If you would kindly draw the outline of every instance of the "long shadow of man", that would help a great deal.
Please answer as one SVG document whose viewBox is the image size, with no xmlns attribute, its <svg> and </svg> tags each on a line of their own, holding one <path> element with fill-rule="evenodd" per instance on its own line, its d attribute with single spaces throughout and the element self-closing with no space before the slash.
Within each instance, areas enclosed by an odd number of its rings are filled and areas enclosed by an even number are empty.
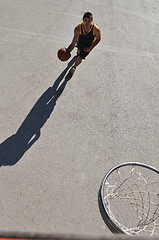
<svg viewBox="0 0 159 240">
<path fill-rule="evenodd" d="M 57 99 L 59 98 L 65 88 L 68 81 L 69 81 L 69 77 L 68 73 L 66 76 L 68 69 L 72 66 L 76 59 L 76 57 L 74 57 L 68 64 L 68 65 L 58 78 L 56 80 L 53 86 L 48 88 L 38 100 L 29 113 L 15 134 L 6 139 L 5 141 L 0 144 L 0 166 L 5 166 L 9 165 L 10 166 L 16 164 L 21 158 L 28 149 L 39 139 L 40 135 L 40 130 L 50 116 L 50 115 L 53 111 L 56 104 Z M 65 76 L 65 79 L 61 85 L 60 84 L 62 81 Z"/>
</svg>

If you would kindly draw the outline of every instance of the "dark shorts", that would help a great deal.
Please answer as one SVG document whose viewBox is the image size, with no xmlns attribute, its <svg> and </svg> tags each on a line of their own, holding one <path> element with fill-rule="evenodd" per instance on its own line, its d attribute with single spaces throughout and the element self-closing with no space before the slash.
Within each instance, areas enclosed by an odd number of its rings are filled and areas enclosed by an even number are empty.
<svg viewBox="0 0 159 240">
<path fill-rule="evenodd" d="M 82 45 L 78 42 L 76 46 L 77 48 L 77 55 L 81 57 L 83 59 L 85 59 L 90 52 L 86 52 L 83 50 L 85 47 L 89 47 L 92 45 L 87 46 L 84 46 Z"/>
<path fill-rule="evenodd" d="M 78 49 L 77 51 L 77 55 L 81 57 L 83 59 L 85 59 L 90 52 L 86 52 L 82 49 Z"/>
</svg>

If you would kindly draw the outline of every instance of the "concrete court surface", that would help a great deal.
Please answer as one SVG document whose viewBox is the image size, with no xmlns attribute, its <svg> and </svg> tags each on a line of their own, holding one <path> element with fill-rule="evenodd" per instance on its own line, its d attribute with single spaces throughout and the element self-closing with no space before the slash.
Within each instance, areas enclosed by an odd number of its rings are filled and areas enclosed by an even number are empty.
<svg viewBox="0 0 159 240">
<path fill-rule="evenodd" d="M 120 163 L 128 161 L 136 161 L 146 163 L 158 168 L 159 152 L 159 0 L 153 0 L 58 0 L 0 0 L 0 126 L 0 231 L 12 231 L 44 233 L 60 233 L 104 235 L 111 234 L 105 225 L 99 213 L 97 197 L 100 184 L 105 173 L 112 167 Z M 74 27 L 82 21 L 82 16 L 87 11 L 91 11 L 94 15 L 94 20 L 102 30 L 102 40 L 79 67 L 71 80 L 66 83 L 65 76 L 68 62 L 61 62 L 55 57 L 59 48 L 68 46 L 72 41 Z M 55 99 L 54 95 L 62 83 L 63 89 Z M 73 50 L 72 58 L 77 51 Z"/>
</svg>

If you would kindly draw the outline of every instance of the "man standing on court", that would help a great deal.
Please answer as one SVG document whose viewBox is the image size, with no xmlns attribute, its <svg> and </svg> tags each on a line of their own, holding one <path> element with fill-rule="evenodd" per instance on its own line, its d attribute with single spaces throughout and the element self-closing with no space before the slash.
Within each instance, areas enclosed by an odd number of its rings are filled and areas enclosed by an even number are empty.
<svg viewBox="0 0 159 240">
<path fill-rule="evenodd" d="M 99 27 L 95 24 L 93 24 L 93 17 L 92 13 L 88 12 L 86 12 L 83 16 L 83 23 L 82 23 L 75 27 L 74 32 L 74 36 L 72 42 L 67 49 L 68 52 L 71 52 L 77 44 L 77 59 L 75 63 L 69 72 L 70 79 L 72 77 L 76 69 L 76 68 L 82 61 L 99 42 L 100 42 L 101 38 L 101 32 Z"/>
</svg>

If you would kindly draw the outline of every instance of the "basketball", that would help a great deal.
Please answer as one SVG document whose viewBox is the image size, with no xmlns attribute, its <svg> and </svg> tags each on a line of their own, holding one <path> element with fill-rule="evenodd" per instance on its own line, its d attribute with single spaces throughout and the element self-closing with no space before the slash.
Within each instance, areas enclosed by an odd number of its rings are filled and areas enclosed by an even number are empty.
<svg viewBox="0 0 159 240">
<path fill-rule="evenodd" d="M 67 61 L 71 56 L 71 54 L 70 53 L 66 51 L 66 48 L 62 48 L 60 49 L 59 49 L 57 54 L 58 58 L 62 61 Z"/>
</svg>

